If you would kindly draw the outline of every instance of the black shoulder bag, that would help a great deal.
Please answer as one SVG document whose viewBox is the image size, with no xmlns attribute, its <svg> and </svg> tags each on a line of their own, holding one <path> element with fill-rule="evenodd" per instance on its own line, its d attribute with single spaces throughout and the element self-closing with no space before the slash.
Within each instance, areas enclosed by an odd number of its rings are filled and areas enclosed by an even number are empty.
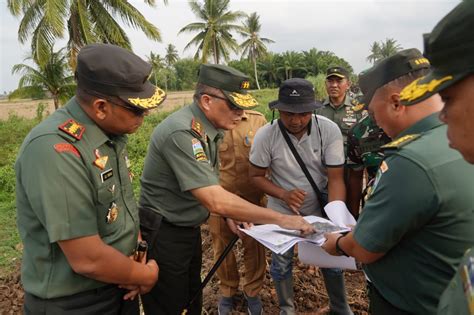
<svg viewBox="0 0 474 315">
<path fill-rule="evenodd" d="M 285 127 L 279 118 L 278 120 L 278 124 L 281 131 L 289 147 L 298 163 L 302 170 L 315 192 L 317 196 L 321 208 L 322 216 L 327 219 L 328 217 L 323 207 L 327 204 L 327 199 L 323 197 L 322 193 L 317 186 L 303 161 L 290 139 Z M 322 151 L 322 146 L 321 149 Z"/>
</svg>

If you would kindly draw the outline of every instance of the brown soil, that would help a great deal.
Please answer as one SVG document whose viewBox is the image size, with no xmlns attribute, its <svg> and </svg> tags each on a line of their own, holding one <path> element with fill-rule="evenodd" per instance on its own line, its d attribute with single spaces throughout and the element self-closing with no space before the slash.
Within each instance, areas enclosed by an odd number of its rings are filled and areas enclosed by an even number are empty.
<svg viewBox="0 0 474 315">
<path fill-rule="evenodd" d="M 54 111 L 54 105 L 51 99 L 45 100 L 15 100 L 11 101 L 5 100 L 0 100 L 0 120 L 8 119 L 9 115 L 14 114 L 18 116 L 31 119 L 36 117 L 39 104 L 42 103 L 44 107 L 43 116 L 47 116 Z M 169 92 L 167 98 L 163 104 L 161 104 L 157 111 L 168 111 L 192 102 L 193 91 L 181 91 L 179 92 Z"/>
<path fill-rule="evenodd" d="M 317 268 L 304 265 L 295 260 L 294 277 L 295 303 L 299 314 L 315 314 L 319 309 L 328 305 L 328 300 L 320 272 Z M 0 278 L 0 314 L 20 314 L 23 301 L 23 291 L 20 283 L 19 266 L 16 271 L 4 278 Z M 368 305 L 365 287 L 365 280 L 361 271 L 347 271 L 345 275 L 348 300 L 351 308 L 355 314 L 367 314 Z M 260 295 L 263 302 L 265 314 L 278 314 L 279 311 L 276 294 L 271 281 L 267 265 L 267 275 Z M 215 276 L 204 290 L 204 298 L 203 314 L 217 314 L 217 303 L 219 298 L 218 279 Z M 203 260 L 202 279 L 213 266 L 213 255 L 210 236 L 208 230 L 208 225 L 202 226 L 203 244 L 203 251 L 204 255 Z M 242 294 L 238 294 L 235 313 L 233 314 L 246 314 L 246 309 L 245 300 Z M 238 260 L 241 260 L 241 252 L 240 242 L 237 242 Z M 268 252 L 267 261 L 271 260 Z"/>
</svg>

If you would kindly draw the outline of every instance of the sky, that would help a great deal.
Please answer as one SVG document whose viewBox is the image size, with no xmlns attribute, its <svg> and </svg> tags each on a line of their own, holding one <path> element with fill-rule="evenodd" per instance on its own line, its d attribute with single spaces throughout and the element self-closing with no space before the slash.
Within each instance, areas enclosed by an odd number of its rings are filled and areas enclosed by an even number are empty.
<svg viewBox="0 0 474 315">
<path fill-rule="evenodd" d="M 348 61 L 358 74 L 372 65 L 365 59 L 370 53 L 370 47 L 373 42 L 393 38 L 404 48 L 417 48 L 423 51 L 421 34 L 430 32 L 439 20 L 460 2 L 459 0 L 326 0 L 231 0 L 229 9 L 242 11 L 248 14 L 255 12 L 259 15 L 262 26 L 260 36 L 272 39 L 276 42 L 267 46 L 271 52 L 302 51 L 314 48 L 318 50 L 329 50 Z M 125 27 L 127 33 L 131 39 L 134 52 L 144 58 L 152 51 L 164 56 L 166 46 L 170 43 L 176 46 L 181 57 L 192 57 L 195 51 L 195 47 L 182 51 L 194 34 L 177 34 L 182 27 L 197 20 L 185 0 L 170 0 L 166 7 L 161 0 L 157 0 L 155 8 L 147 6 L 143 0 L 129 0 L 133 5 L 151 22 L 160 30 L 162 37 L 161 44 L 148 39 L 141 32 Z M 20 18 L 12 16 L 6 7 L 6 0 L 0 0 L 0 94 L 13 90 L 17 87 L 19 76 L 10 74 L 13 64 L 23 63 L 30 50 L 30 42 L 19 44 L 17 34 Z M 66 38 L 55 45 L 57 49 L 66 45 Z M 242 39 L 237 36 L 239 43 Z"/>
</svg>

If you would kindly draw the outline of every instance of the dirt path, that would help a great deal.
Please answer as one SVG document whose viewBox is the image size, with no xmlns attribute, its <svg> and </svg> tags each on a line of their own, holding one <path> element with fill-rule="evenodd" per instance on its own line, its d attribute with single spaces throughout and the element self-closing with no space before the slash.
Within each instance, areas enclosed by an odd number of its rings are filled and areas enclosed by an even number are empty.
<svg viewBox="0 0 474 315">
<path fill-rule="evenodd" d="M 328 305 L 328 299 L 320 271 L 316 268 L 311 268 L 294 259 L 294 279 L 295 303 L 298 314 L 315 315 L 317 310 Z M 0 279 L 0 314 L 21 314 L 24 294 L 20 283 L 19 264 L 16 270 L 11 274 Z M 346 271 L 345 276 L 348 302 L 355 315 L 366 315 L 368 307 L 365 286 L 365 280 L 362 271 Z M 267 272 L 263 287 L 260 293 L 264 307 L 264 314 L 278 314 L 279 310 L 276 293 L 267 266 Z M 203 314 L 217 314 L 217 304 L 220 296 L 218 285 L 218 280 L 215 276 L 203 291 Z M 202 277 L 203 279 L 213 264 L 213 254 L 208 226 L 205 223 L 202 227 L 203 247 L 203 260 Z M 246 314 L 246 303 L 242 293 L 238 293 L 233 314 Z M 237 261 L 242 262 L 242 249 L 238 241 L 237 246 Z M 267 250 L 267 263 L 270 263 L 270 255 Z M 239 271 L 244 272 L 241 262 Z"/>
<path fill-rule="evenodd" d="M 54 111 L 54 105 L 52 99 L 46 100 L 15 100 L 11 101 L 5 100 L 0 100 L 0 120 L 6 120 L 10 115 L 14 114 L 18 116 L 31 119 L 36 117 L 39 106 L 44 107 L 43 116 L 47 116 Z M 156 111 L 168 111 L 192 102 L 193 91 L 182 91 L 178 92 L 169 92 L 166 100 Z"/>
</svg>

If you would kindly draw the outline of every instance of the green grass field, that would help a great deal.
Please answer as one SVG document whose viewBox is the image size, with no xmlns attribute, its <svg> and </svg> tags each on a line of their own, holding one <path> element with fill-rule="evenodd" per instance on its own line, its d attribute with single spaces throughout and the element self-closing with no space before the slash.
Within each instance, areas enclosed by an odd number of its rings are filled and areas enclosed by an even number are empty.
<svg viewBox="0 0 474 315">
<path fill-rule="evenodd" d="M 16 265 L 21 256 L 21 244 L 16 227 L 15 188 L 15 176 L 13 167 L 18 150 L 24 138 L 27 134 L 35 125 L 39 123 L 39 119 L 25 119 L 14 116 L 10 116 L 8 120 L 0 121 L 0 170 L 0 278 L 10 273 Z M 137 180 L 134 181 L 134 190 L 137 197 L 139 190 L 139 180 L 142 170 L 150 135 L 155 126 L 161 122 L 170 113 L 158 113 L 146 117 L 145 122 L 138 132 L 130 136 L 128 148 L 129 154 L 132 164 L 132 170 Z M 270 120 L 272 115 L 267 105 L 267 103 L 277 98 L 277 90 L 273 89 L 267 89 L 251 93 L 256 97 L 260 105 L 255 109 L 265 114 L 267 120 Z"/>
</svg>

